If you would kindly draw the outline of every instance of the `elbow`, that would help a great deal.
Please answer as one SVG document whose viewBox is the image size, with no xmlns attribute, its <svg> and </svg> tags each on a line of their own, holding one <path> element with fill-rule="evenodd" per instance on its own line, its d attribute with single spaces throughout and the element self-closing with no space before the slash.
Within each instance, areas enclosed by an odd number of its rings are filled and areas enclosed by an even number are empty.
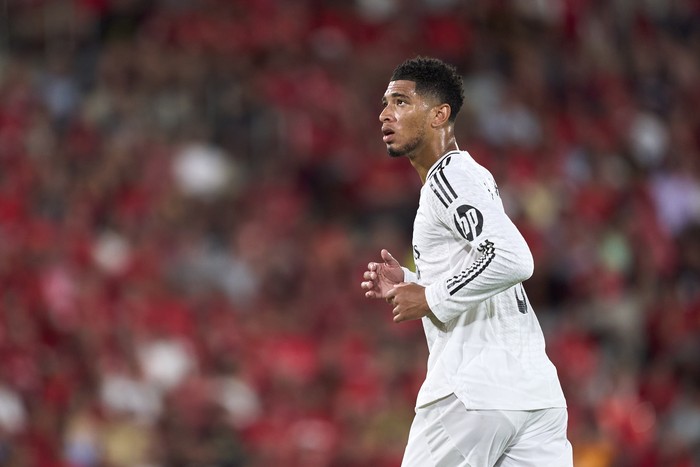
<svg viewBox="0 0 700 467">
<path fill-rule="evenodd" d="M 533 276 L 534 270 L 534 259 L 532 254 L 529 249 L 526 247 L 522 249 L 522 253 L 517 256 L 515 276 L 517 277 L 515 283 L 523 282 Z"/>
<path fill-rule="evenodd" d="M 530 251 L 528 250 L 526 255 L 524 255 L 523 262 L 523 268 L 522 275 L 523 273 L 523 278 L 521 282 L 526 280 L 533 276 L 534 270 L 534 259 Z"/>
</svg>

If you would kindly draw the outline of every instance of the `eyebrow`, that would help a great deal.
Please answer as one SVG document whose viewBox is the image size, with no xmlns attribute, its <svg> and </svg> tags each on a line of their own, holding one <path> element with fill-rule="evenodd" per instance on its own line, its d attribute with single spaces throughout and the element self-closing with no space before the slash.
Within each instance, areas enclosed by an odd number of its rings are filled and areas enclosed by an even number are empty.
<svg viewBox="0 0 700 467">
<path fill-rule="evenodd" d="M 411 97 L 406 94 L 399 92 L 393 92 L 389 94 L 389 97 L 398 98 L 404 98 L 408 99 Z M 385 97 L 384 95 L 381 100 L 382 103 L 386 103 L 387 99 L 386 95 Z"/>
</svg>

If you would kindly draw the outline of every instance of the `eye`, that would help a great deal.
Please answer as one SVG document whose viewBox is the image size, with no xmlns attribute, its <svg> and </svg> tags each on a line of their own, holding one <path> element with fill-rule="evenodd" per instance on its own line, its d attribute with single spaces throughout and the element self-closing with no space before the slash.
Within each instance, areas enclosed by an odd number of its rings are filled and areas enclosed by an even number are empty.
<svg viewBox="0 0 700 467">
<path fill-rule="evenodd" d="M 402 106 L 400 105 L 405 105 L 406 103 L 406 101 L 402 99 L 397 99 L 396 102 L 397 105 Z"/>
</svg>

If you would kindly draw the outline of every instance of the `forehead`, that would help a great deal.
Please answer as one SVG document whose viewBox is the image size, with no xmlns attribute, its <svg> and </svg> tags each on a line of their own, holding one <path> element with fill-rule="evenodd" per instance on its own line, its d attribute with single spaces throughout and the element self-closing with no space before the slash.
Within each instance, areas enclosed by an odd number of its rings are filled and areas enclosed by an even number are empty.
<svg viewBox="0 0 700 467">
<path fill-rule="evenodd" d="M 416 89 L 416 84 L 414 81 L 404 80 L 397 80 L 395 81 L 390 81 L 387 88 L 386 92 L 384 94 L 384 99 L 394 96 L 399 95 L 403 96 L 412 97 L 417 96 Z"/>
</svg>

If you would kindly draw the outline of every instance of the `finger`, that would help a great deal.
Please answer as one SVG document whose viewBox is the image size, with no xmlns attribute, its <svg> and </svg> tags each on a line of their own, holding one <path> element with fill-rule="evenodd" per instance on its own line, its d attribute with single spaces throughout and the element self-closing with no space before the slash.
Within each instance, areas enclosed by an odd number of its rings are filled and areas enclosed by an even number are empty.
<svg viewBox="0 0 700 467">
<path fill-rule="evenodd" d="M 374 285 L 374 283 L 370 281 L 363 281 L 361 284 L 361 288 L 366 290 L 370 290 L 373 289 Z"/>
<path fill-rule="evenodd" d="M 371 280 L 376 280 L 377 276 L 377 274 L 373 272 L 369 271 L 366 271 L 363 276 L 364 279 Z"/>
<path fill-rule="evenodd" d="M 368 270 L 371 271 L 375 271 L 377 267 L 377 263 L 373 262 L 369 262 L 371 263 L 368 263 Z"/>
<path fill-rule="evenodd" d="M 388 250 L 382 248 L 381 252 L 381 256 L 383 260 L 387 263 L 398 264 L 398 262 L 391 254 Z"/>
<path fill-rule="evenodd" d="M 394 316 L 393 317 L 393 322 L 398 323 L 404 321 L 404 317 L 401 314 L 398 308 L 400 307 L 396 306 L 392 311 Z"/>
<path fill-rule="evenodd" d="M 368 298 L 379 298 L 378 294 L 374 291 L 368 291 L 365 293 L 365 297 Z"/>
</svg>

